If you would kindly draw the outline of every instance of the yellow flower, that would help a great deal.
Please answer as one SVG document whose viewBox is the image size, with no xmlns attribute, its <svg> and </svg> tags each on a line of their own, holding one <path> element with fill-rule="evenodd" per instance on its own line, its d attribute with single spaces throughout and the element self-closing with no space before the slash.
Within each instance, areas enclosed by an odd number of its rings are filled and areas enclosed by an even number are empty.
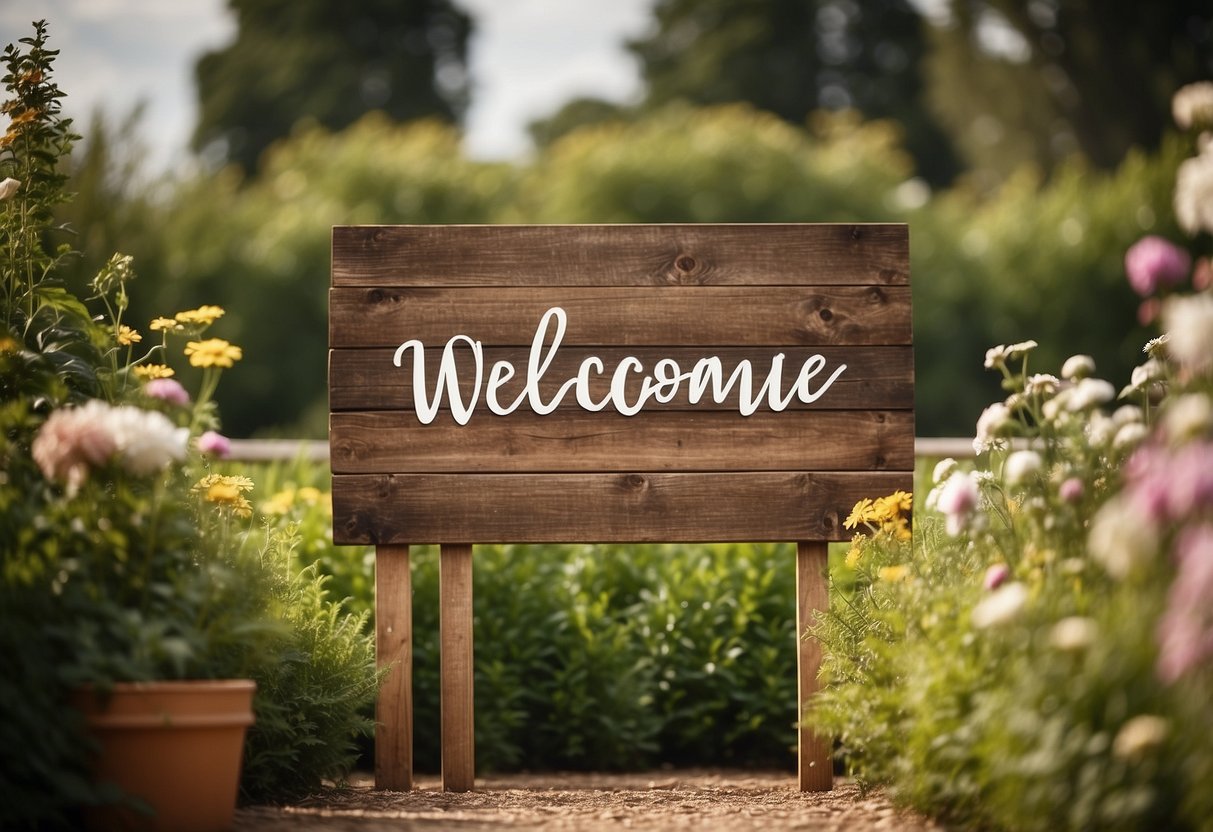
<svg viewBox="0 0 1213 832">
<path fill-rule="evenodd" d="M 176 372 L 170 367 L 163 364 L 148 364 L 144 365 L 137 365 L 132 369 L 136 377 L 143 380 L 148 380 L 172 377 Z"/>
<path fill-rule="evenodd" d="M 897 582 L 907 580 L 909 576 L 909 570 L 907 566 L 903 564 L 882 567 L 878 572 L 878 578 L 883 581 L 890 582 Z"/>
<path fill-rule="evenodd" d="M 298 490 L 297 495 L 299 499 L 309 505 L 315 505 L 321 498 L 321 492 L 316 487 L 306 486 Z"/>
<path fill-rule="evenodd" d="M 236 486 L 225 482 L 219 481 L 211 484 L 206 491 L 205 498 L 208 502 L 223 503 L 233 503 L 241 498 L 240 490 Z"/>
<path fill-rule="evenodd" d="M 294 504 L 295 494 L 294 489 L 285 489 L 274 494 L 269 500 L 262 504 L 261 509 L 265 514 L 282 515 L 288 514 Z"/>
<path fill-rule="evenodd" d="M 151 321 L 149 327 L 153 331 L 172 331 L 180 328 L 179 324 L 172 318 L 158 317 Z"/>
<path fill-rule="evenodd" d="M 175 317 L 177 322 L 184 324 L 196 324 L 205 326 L 210 324 L 225 314 L 225 310 L 218 306 L 212 305 L 204 305 L 196 309 L 179 312 Z"/>
<path fill-rule="evenodd" d="M 856 528 L 860 522 L 867 522 L 870 518 L 872 513 L 873 503 L 871 499 L 866 498 L 855 504 L 851 513 L 844 522 L 844 528 L 849 529 Z"/>
<path fill-rule="evenodd" d="M 17 352 L 22 348 L 18 341 L 10 337 L 0 338 L 0 353 L 11 352 Z"/>
<path fill-rule="evenodd" d="M 216 504 L 218 507 L 230 509 L 236 516 L 247 519 L 252 516 L 252 506 L 243 494 L 254 487 L 252 480 L 247 477 L 211 474 L 204 477 L 195 484 L 192 490 L 201 494 L 206 501 Z"/>
<path fill-rule="evenodd" d="M 228 486 L 241 493 L 251 491 L 254 486 L 253 481 L 247 477 L 235 475 L 208 474 L 201 479 L 192 487 L 195 492 L 209 493 L 212 486 L 219 485 Z"/>
<path fill-rule="evenodd" d="M 137 331 L 126 325 L 120 325 L 116 338 L 118 343 L 123 346 L 128 346 L 140 342 L 142 338 L 141 334 Z"/>
<path fill-rule="evenodd" d="M 857 568 L 859 563 L 862 558 L 863 552 L 860 546 L 853 543 L 846 556 L 845 561 L 847 567 L 853 570 Z"/>
<path fill-rule="evenodd" d="M 189 358 L 191 365 L 197 367 L 220 367 L 229 368 L 233 366 L 234 362 L 242 358 L 242 348 L 232 345 L 228 341 L 217 338 L 212 338 L 204 341 L 192 341 L 187 343 L 185 353 Z"/>
</svg>

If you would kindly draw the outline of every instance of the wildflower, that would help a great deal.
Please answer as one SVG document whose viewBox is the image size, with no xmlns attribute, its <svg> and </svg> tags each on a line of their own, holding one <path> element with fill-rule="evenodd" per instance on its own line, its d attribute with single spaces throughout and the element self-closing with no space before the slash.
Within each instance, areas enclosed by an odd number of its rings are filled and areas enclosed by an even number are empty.
<svg viewBox="0 0 1213 832">
<path fill-rule="evenodd" d="M 1213 149 L 1205 148 L 1200 154 L 1181 163 L 1176 174 L 1176 185 L 1173 202 L 1176 218 L 1181 228 L 1189 234 L 1194 235 L 1203 230 L 1213 232 Z"/>
<path fill-rule="evenodd" d="M 1195 374 L 1203 374 L 1213 369 L 1213 295 L 1201 294 L 1168 299 L 1163 310 L 1163 322 L 1168 335 L 1167 351 L 1182 367 Z"/>
<path fill-rule="evenodd" d="M 1079 616 L 1070 616 L 1060 620 L 1051 628 L 1048 641 L 1051 646 L 1061 651 L 1075 653 L 1084 651 L 1093 644 L 1097 636 L 1098 630 L 1095 621 L 1091 618 Z"/>
<path fill-rule="evenodd" d="M 166 379 L 171 377 L 176 373 L 173 369 L 163 364 L 147 364 L 145 365 L 138 365 L 133 368 L 133 372 L 137 378 L 143 380 Z"/>
<path fill-rule="evenodd" d="M 1112 415 L 1112 420 L 1115 425 L 1122 426 L 1132 423 L 1144 423 L 1144 413 L 1140 407 L 1136 405 L 1123 405 L 1115 410 Z"/>
<path fill-rule="evenodd" d="M 1187 251 L 1156 235 L 1149 235 L 1140 240 L 1128 249 L 1125 256 L 1125 267 L 1130 285 L 1137 294 L 1143 297 L 1154 295 L 1159 289 L 1174 286 L 1187 277 L 1191 266 L 1191 258 Z"/>
<path fill-rule="evenodd" d="M 948 457 L 939 461 L 935 466 L 932 473 L 932 482 L 938 484 L 946 480 L 957 468 L 957 463 L 954 458 Z"/>
<path fill-rule="evenodd" d="M 1172 115 L 1177 125 L 1185 130 L 1195 127 L 1199 128 L 1213 126 L 1213 82 L 1203 81 L 1184 85 L 1172 97 Z"/>
<path fill-rule="evenodd" d="M 863 550 L 858 542 L 862 539 L 862 535 L 856 535 L 845 557 L 845 562 L 847 567 L 853 570 L 857 568 L 863 555 Z"/>
<path fill-rule="evenodd" d="M 943 486 L 936 503 L 936 508 L 946 516 L 945 529 L 950 536 L 958 536 L 968 524 L 970 517 L 978 505 L 979 495 L 977 484 L 973 477 L 963 472 L 955 472 Z"/>
<path fill-rule="evenodd" d="M 971 619 L 973 626 L 979 629 L 985 629 L 1009 624 L 1019 617 L 1028 600 L 1028 590 L 1022 583 L 1014 582 L 999 587 L 981 600 L 972 610 Z"/>
<path fill-rule="evenodd" d="M 1059 487 L 1059 496 L 1063 502 L 1071 504 L 1077 503 L 1082 497 L 1085 491 L 1085 487 L 1083 481 L 1077 477 L 1069 477 L 1062 482 Z"/>
<path fill-rule="evenodd" d="M 1148 356 L 1152 358 L 1162 358 L 1166 353 L 1166 346 L 1168 339 L 1167 335 L 1163 334 L 1148 341 L 1143 348 L 1143 352 Z"/>
<path fill-rule="evenodd" d="M 1021 358 L 1028 352 L 1039 345 L 1034 339 L 1009 345 L 1001 345 L 988 349 L 986 353 L 984 366 L 988 369 L 1005 368 L 1006 364 Z"/>
<path fill-rule="evenodd" d="M 1043 464 L 1041 457 L 1037 452 L 1030 450 L 1019 450 L 1009 455 L 1004 465 L 1003 472 L 1005 481 L 1010 485 L 1020 485 L 1026 482 L 1031 477 L 1039 473 Z"/>
<path fill-rule="evenodd" d="M 221 458 L 225 458 L 231 453 L 231 440 L 215 431 L 206 431 L 198 437 L 196 445 L 199 452 L 212 455 Z"/>
<path fill-rule="evenodd" d="M 231 475 L 209 474 L 200 479 L 193 487 L 194 492 L 205 492 L 212 486 L 218 483 L 233 487 L 242 493 L 250 492 L 254 486 L 253 480 L 239 475 Z"/>
<path fill-rule="evenodd" d="M 252 507 L 244 494 L 253 489 L 253 482 L 246 477 L 212 474 L 204 477 L 193 486 L 192 490 L 202 495 L 203 499 L 216 505 L 231 510 L 237 517 L 248 518 L 252 513 Z"/>
<path fill-rule="evenodd" d="M 1030 395 L 1042 396 L 1056 393 L 1061 383 L 1057 377 L 1050 374 L 1034 374 L 1027 379 L 1025 383 L 1025 392 Z"/>
<path fill-rule="evenodd" d="M 171 318 L 159 317 L 152 320 L 149 325 L 149 329 L 153 331 L 173 331 L 182 328 L 175 319 Z"/>
<path fill-rule="evenodd" d="M 6 201 L 14 196 L 21 186 L 21 181 L 14 178 L 9 177 L 0 182 L 0 202 Z"/>
<path fill-rule="evenodd" d="M 148 396 L 155 399 L 184 407 L 190 403 L 190 395 L 181 384 L 172 378 L 156 378 L 148 381 L 143 388 L 143 392 Z"/>
<path fill-rule="evenodd" d="M 316 505 L 324 496 L 320 490 L 311 486 L 305 486 L 297 490 L 297 498 L 302 502 L 308 505 Z"/>
<path fill-rule="evenodd" d="M 207 326 L 225 314 L 225 310 L 218 306 L 212 305 L 205 305 L 198 308 L 177 313 L 175 319 L 177 323 Z"/>
<path fill-rule="evenodd" d="M 1078 380 L 1092 375 L 1095 371 L 1095 363 L 1092 357 L 1088 355 L 1081 354 L 1072 356 L 1065 361 L 1061 370 L 1061 375 L 1063 379 L 1072 380 Z"/>
<path fill-rule="evenodd" d="M 1130 449 L 1135 447 L 1143 441 L 1149 433 L 1148 429 L 1143 423 L 1127 423 L 1118 429 L 1114 437 L 1112 443 L 1113 448 L 1120 450 Z"/>
<path fill-rule="evenodd" d="M 894 583 L 907 580 L 909 576 L 909 568 L 903 564 L 884 566 L 878 570 L 878 579 L 885 582 Z"/>
<path fill-rule="evenodd" d="M 1093 378 L 1084 378 L 1073 388 L 1066 404 L 1067 409 L 1073 412 L 1087 410 L 1108 402 L 1116 397 L 1115 387 L 1105 380 Z"/>
<path fill-rule="evenodd" d="M 276 493 L 267 501 L 262 504 L 261 509 L 263 513 L 275 515 L 284 515 L 290 512 L 294 505 L 295 495 L 295 489 L 286 489 Z"/>
<path fill-rule="evenodd" d="M 864 523 L 871 519 L 873 502 L 870 498 L 865 498 L 855 504 L 851 512 L 844 522 L 844 528 L 849 529 L 856 528 L 860 523 Z"/>
<path fill-rule="evenodd" d="M 973 446 L 976 453 L 980 454 L 993 447 L 1010 426 L 1012 419 L 1011 411 L 1004 403 L 996 402 L 987 407 L 978 419 Z"/>
<path fill-rule="evenodd" d="M 1176 443 L 1196 438 L 1206 433 L 1213 425 L 1213 404 L 1208 396 L 1202 393 L 1191 393 L 1177 397 L 1171 401 L 1164 415 L 1164 423 L 1167 434 L 1171 441 Z"/>
<path fill-rule="evenodd" d="M 886 523 L 897 520 L 901 514 L 910 512 L 912 505 L 912 495 L 904 491 L 898 490 L 889 496 L 878 498 L 872 504 L 873 519 L 879 522 Z"/>
<path fill-rule="evenodd" d="M 1162 745 L 1169 733 L 1169 722 L 1162 717 L 1154 715 L 1139 715 L 1132 718 L 1122 725 L 1112 743 L 1112 752 L 1114 757 L 1127 760 L 1137 759 L 1152 750 Z"/>
<path fill-rule="evenodd" d="M 128 346 L 138 343 L 142 340 L 141 334 L 137 331 L 126 325 L 120 325 L 116 338 L 119 345 Z"/>
<path fill-rule="evenodd" d="M 1156 672 L 1164 682 L 1173 683 L 1194 668 L 1213 657 L 1213 624 L 1207 612 L 1213 595 L 1213 526 L 1205 523 L 1184 529 L 1176 542 L 1175 552 L 1179 567 L 1168 593 L 1167 606 L 1158 626 L 1159 654 Z"/>
<path fill-rule="evenodd" d="M 1010 569 L 1005 563 L 997 563 L 991 565 L 986 572 L 983 581 L 984 588 L 991 591 L 996 589 L 1004 583 L 1010 575 Z"/>
<path fill-rule="evenodd" d="M 1157 535 L 1155 526 L 1150 517 L 1134 510 L 1127 496 L 1121 495 L 1108 500 L 1094 518 L 1088 538 L 1088 547 L 1092 558 L 1101 564 L 1112 577 L 1123 580 L 1154 554 Z"/>
<path fill-rule="evenodd" d="M 234 362 L 242 358 L 242 348 L 232 345 L 228 341 L 217 338 L 212 338 L 204 341 L 192 341 L 187 343 L 185 354 L 189 357 L 191 365 L 197 367 L 220 367 L 229 368 L 233 366 Z"/>
</svg>

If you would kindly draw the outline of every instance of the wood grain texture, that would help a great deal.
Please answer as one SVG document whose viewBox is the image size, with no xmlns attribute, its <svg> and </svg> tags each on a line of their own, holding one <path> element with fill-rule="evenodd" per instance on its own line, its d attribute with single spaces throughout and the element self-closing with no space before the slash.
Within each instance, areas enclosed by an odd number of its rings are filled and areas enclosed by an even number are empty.
<svg viewBox="0 0 1213 832">
<path fill-rule="evenodd" d="M 912 472 L 905 472 L 673 474 L 651 473 L 532 475 L 336 475 L 333 480 L 334 542 L 347 545 L 402 542 L 427 543 L 461 542 L 506 543 L 740 542 L 850 539 L 841 523 L 861 498 L 912 489 Z"/>
<path fill-rule="evenodd" d="M 380 689 L 376 707 L 375 755 L 375 787 L 382 790 L 409 791 L 413 785 L 412 618 L 412 606 L 409 544 L 377 546 L 375 564 L 376 666 L 391 668 Z"/>
<path fill-rule="evenodd" d="M 731 284 L 812 285 L 839 283 L 905 284 L 908 280 L 908 226 L 901 224 L 856 224 L 834 225 L 789 224 L 693 225 L 463 226 L 418 225 L 335 227 L 332 234 L 333 286 L 513 286 L 517 285 L 580 286 L 709 285 Z"/>
<path fill-rule="evenodd" d="M 556 289 L 525 287 L 481 289 L 411 288 L 335 288 L 330 290 L 330 346 L 334 348 L 395 347 L 414 338 L 429 346 L 441 346 L 458 333 L 491 346 L 530 346 L 545 311 L 558 305 L 567 313 L 566 345 L 611 346 L 787 345 L 902 345 L 911 344 L 911 311 L 909 286 L 855 286 L 788 287 L 620 288 Z"/>
<path fill-rule="evenodd" d="M 816 403 L 805 404 L 795 399 L 788 409 L 908 409 L 913 407 L 913 354 L 910 346 L 879 347 L 765 348 L 746 347 L 702 348 L 687 347 L 599 348 L 576 347 L 560 349 L 539 386 L 546 402 L 564 381 L 575 376 L 583 360 L 591 355 L 602 359 L 606 372 L 601 376 L 590 376 L 593 399 L 602 400 L 608 392 L 613 368 L 626 356 L 635 356 L 649 372 L 659 360 L 668 358 L 678 362 L 683 371 L 689 371 L 699 359 L 711 354 L 721 359 L 727 377 L 741 360 L 749 360 L 755 371 L 756 387 L 765 378 L 774 354 L 784 353 L 783 389 L 791 388 L 803 362 L 813 355 L 820 355 L 827 363 L 817 378 L 822 379 L 843 363 L 848 368 Z M 393 348 L 332 350 L 329 359 L 330 406 L 333 411 L 358 410 L 407 410 L 413 407 L 413 370 L 411 360 L 398 367 L 393 364 Z M 500 389 L 499 399 L 510 402 L 523 391 L 529 348 L 485 348 L 484 353 L 485 373 L 496 361 L 508 361 L 518 369 L 518 375 Z M 646 410 L 737 410 L 737 393 L 733 390 L 724 403 L 716 404 L 709 396 L 692 406 L 688 402 L 689 385 L 683 385 L 677 397 L 667 404 L 649 400 Z M 460 364 L 460 387 L 464 400 L 468 400 L 474 385 L 474 368 L 466 354 Z M 427 349 L 425 364 L 429 395 L 433 394 L 434 377 L 442 352 L 441 348 Z M 635 401 L 642 381 L 639 374 L 628 374 L 627 401 Z"/>
<path fill-rule="evenodd" d="M 423 426 L 408 412 L 336 413 L 330 417 L 331 463 L 334 473 L 530 473 L 660 471 L 716 471 L 911 470 L 913 466 L 913 416 L 905 411 L 807 411 L 755 414 L 745 418 L 726 412 L 643 412 L 631 417 L 559 409 L 548 416 L 517 413 L 507 417 L 482 416 L 461 427 L 448 418 Z"/>
<path fill-rule="evenodd" d="M 440 638 L 441 758 L 443 790 L 465 793 L 474 787 L 474 710 L 472 545 L 443 545 L 440 549 Z"/>
<path fill-rule="evenodd" d="M 818 735 L 808 729 L 805 717 L 808 701 L 818 690 L 818 674 L 822 659 L 822 644 L 815 639 L 804 637 L 807 630 L 815 623 L 818 612 L 828 610 L 828 543 L 802 540 L 797 543 L 797 581 L 798 695 L 798 778 L 800 791 L 823 791 L 832 789 L 833 777 L 832 753 L 833 743 L 830 737 Z"/>
</svg>

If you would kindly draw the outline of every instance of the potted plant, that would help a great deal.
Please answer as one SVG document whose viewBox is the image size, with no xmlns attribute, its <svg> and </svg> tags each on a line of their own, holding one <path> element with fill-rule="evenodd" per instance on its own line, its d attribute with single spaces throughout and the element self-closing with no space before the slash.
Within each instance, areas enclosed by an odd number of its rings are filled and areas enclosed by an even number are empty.
<svg viewBox="0 0 1213 832">
<path fill-rule="evenodd" d="M 207 332 L 224 311 L 211 305 L 154 320 L 143 333 L 124 320 L 134 273 L 130 258 L 115 254 L 90 284 L 91 297 L 81 300 L 56 281 L 57 269 L 73 253 L 68 245 L 55 247 L 54 208 L 65 199 L 61 161 L 76 138 L 59 112 L 60 92 L 49 77 L 55 53 L 46 48 L 46 23 L 37 22 L 33 36 L 5 49 L 8 130 L 0 144 L 0 574 L 0 826 L 76 826 L 80 809 L 93 826 L 210 830 L 229 826 L 235 806 L 244 732 L 252 718 L 252 672 L 272 665 L 292 649 L 289 614 L 282 614 L 283 581 L 243 544 L 249 530 L 251 481 L 215 469 L 224 445 L 213 397 L 221 372 L 241 359 L 241 349 Z M 371 669 L 346 681 L 358 697 L 373 696 L 377 677 Z M 173 364 L 192 367 L 199 381 L 193 395 L 177 380 Z M 175 796 L 193 799 L 180 809 L 167 802 Z M 149 781 L 133 779 L 139 767 L 149 770 Z M 171 711 L 180 704 L 194 709 L 182 715 Z M 372 653 L 359 641 L 354 656 Z"/>
</svg>

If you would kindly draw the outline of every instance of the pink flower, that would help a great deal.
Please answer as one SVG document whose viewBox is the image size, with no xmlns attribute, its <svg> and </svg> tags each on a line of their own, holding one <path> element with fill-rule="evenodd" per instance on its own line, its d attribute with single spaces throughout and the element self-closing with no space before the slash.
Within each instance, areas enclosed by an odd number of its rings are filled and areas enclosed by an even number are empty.
<svg viewBox="0 0 1213 832">
<path fill-rule="evenodd" d="M 1170 588 L 1166 610 L 1160 620 L 1158 630 L 1160 652 L 1156 670 L 1163 682 L 1173 683 L 1199 664 L 1213 658 L 1213 622 L 1207 612 L 1213 603 L 1213 526 L 1203 524 L 1183 531 L 1175 544 L 1179 568 Z"/>
<path fill-rule="evenodd" d="M 979 494 L 976 482 L 970 474 L 958 471 L 952 474 L 941 488 L 935 507 L 946 516 L 946 532 L 952 536 L 958 536 L 967 525 L 968 521 L 978 504 Z"/>
<path fill-rule="evenodd" d="M 1059 495 L 1063 502 L 1074 504 L 1082 498 L 1085 489 L 1083 481 L 1077 477 L 1070 477 L 1063 481 L 1059 487 Z"/>
<path fill-rule="evenodd" d="M 1005 564 L 1001 563 L 997 563 L 990 566 L 987 570 L 984 578 L 983 585 L 986 590 L 992 590 L 996 589 L 1003 584 L 1010 575 L 1009 567 Z"/>
<path fill-rule="evenodd" d="M 159 378 L 150 380 L 144 385 L 144 391 L 149 397 L 184 407 L 190 403 L 190 396 L 183 386 L 173 378 Z"/>
<path fill-rule="evenodd" d="M 1131 286 L 1141 297 L 1148 297 L 1164 286 L 1172 286 L 1183 280 L 1187 275 L 1191 265 L 1191 258 L 1187 251 L 1156 235 L 1151 235 L 1143 238 L 1128 249 L 1125 256 L 1125 268 Z"/>
<path fill-rule="evenodd" d="M 102 465 L 115 455 L 119 448 L 109 428 L 105 417 L 109 409 L 103 402 L 93 400 L 81 407 L 56 410 L 41 427 L 32 444 L 32 456 L 47 479 L 66 483 L 69 494 L 74 494 L 87 478 L 90 469 Z"/>
<path fill-rule="evenodd" d="M 200 435 L 197 441 L 197 448 L 201 453 L 214 455 L 219 458 L 225 458 L 231 453 L 231 441 L 226 437 L 214 431 L 207 431 Z"/>
</svg>

